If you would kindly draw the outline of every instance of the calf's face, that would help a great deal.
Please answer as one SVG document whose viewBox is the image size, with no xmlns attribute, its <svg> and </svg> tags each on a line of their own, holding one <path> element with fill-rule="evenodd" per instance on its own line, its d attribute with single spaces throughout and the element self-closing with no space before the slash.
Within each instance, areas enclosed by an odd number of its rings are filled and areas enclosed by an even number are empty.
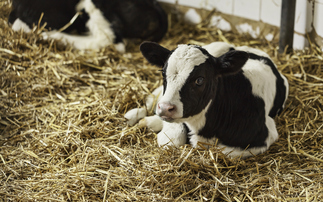
<svg viewBox="0 0 323 202">
<path fill-rule="evenodd" d="M 171 122 L 182 122 L 186 119 L 198 114 L 210 104 L 216 93 L 218 82 L 218 77 L 238 72 L 249 58 L 248 53 L 241 51 L 230 51 L 217 58 L 210 55 L 206 50 L 199 46 L 193 45 L 179 45 L 175 50 L 171 51 L 153 42 L 145 42 L 139 47 L 144 57 L 152 64 L 162 67 L 164 83 L 164 95 L 158 103 L 156 112 L 163 120 Z"/>
</svg>

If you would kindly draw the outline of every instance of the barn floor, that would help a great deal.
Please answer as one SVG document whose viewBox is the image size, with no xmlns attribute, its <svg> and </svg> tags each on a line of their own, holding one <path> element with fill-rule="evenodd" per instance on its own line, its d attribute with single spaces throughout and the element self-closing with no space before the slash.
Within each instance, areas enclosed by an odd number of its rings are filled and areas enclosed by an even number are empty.
<svg viewBox="0 0 323 202">
<path fill-rule="evenodd" d="M 205 149 L 195 149 L 188 145 L 183 147 L 166 150 L 157 147 L 156 134 L 146 128 L 128 127 L 123 115 L 129 109 L 143 105 L 145 97 L 155 88 L 161 84 L 161 75 L 159 70 L 146 62 L 139 52 L 139 43 L 129 41 L 127 46 L 128 54 L 119 54 L 111 48 L 104 49 L 99 52 L 82 52 L 59 46 L 58 42 L 41 40 L 38 28 L 31 34 L 13 33 L 5 22 L 11 7 L 6 0 L 0 0 L 0 201 L 246 201 L 323 201 L 323 178 L 322 111 L 323 73 L 321 67 L 323 55 L 320 49 L 314 47 L 309 50 L 297 51 L 290 55 L 278 55 L 277 50 L 277 43 L 270 43 L 262 38 L 256 39 L 231 33 L 223 33 L 215 28 L 210 28 L 205 24 L 189 26 L 176 22 L 171 23 L 169 32 L 160 44 L 173 49 L 176 44 L 188 43 L 201 45 L 215 41 L 228 41 L 236 45 L 247 45 L 260 48 L 272 56 L 278 67 L 289 80 L 290 90 L 286 108 L 276 121 L 280 139 L 263 154 L 246 159 L 230 159 L 221 154 L 216 148 Z"/>
</svg>

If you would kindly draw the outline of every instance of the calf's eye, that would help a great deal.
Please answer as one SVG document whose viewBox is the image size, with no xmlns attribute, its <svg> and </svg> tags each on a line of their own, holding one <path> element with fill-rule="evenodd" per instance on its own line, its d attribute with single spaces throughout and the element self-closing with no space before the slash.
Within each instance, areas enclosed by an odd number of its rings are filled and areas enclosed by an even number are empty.
<svg viewBox="0 0 323 202">
<path fill-rule="evenodd" d="M 204 78 L 202 77 L 200 77 L 196 79 L 195 83 L 197 86 L 201 86 L 204 82 Z"/>
</svg>

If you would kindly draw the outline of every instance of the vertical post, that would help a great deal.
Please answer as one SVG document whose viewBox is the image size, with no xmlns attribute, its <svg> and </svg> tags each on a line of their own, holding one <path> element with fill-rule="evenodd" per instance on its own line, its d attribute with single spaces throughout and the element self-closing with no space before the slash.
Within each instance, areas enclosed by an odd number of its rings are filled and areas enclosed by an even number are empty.
<svg viewBox="0 0 323 202">
<path fill-rule="evenodd" d="M 287 53 L 291 52 L 293 49 L 293 42 L 294 28 L 295 14 L 296 0 L 282 0 L 281 17 L 280 29 L 279 44 L 279 53 L 283 53 L 287 45 Z"/>
</svg>

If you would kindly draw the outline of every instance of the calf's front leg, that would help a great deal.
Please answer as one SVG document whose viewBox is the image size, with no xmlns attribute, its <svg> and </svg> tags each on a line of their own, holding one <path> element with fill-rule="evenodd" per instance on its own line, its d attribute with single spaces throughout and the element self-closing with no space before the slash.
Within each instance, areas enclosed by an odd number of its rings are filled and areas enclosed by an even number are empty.
<svg viewBox="0 0 323 202">
<path fill-rule="evenodd" d="M 185 123 L 171 123 L 163 121 L 163 127 L 161 131 L 157 134 L 157 141 L 159 146 L 181 146 L 187 143 L 187 132 L 188 134 L 187 127 L 183 124 Z"/>
</svg>

